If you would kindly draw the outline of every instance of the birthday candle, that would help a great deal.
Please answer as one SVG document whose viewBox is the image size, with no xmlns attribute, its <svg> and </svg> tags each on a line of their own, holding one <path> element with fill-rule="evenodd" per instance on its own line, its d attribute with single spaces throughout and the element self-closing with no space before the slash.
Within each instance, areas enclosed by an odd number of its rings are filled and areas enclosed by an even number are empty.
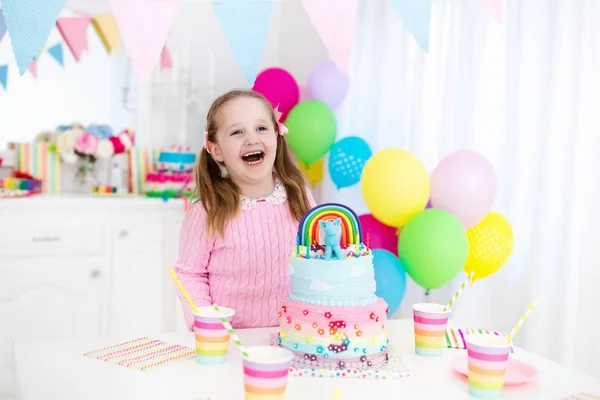
<svg viewBox="0 0 600 400">
<path fill-rule="evenodd" d="M 296 237 L 296 254 L 299 254 L 300 248 L 299 250 L 299 245 L 300 239 L 298 235 Z"/>
<path fill-rule="evenodd" d="M 369 248 L 370 248 L 370 234 L 371 233 L 367 232 L 366 237 L 366 247 Z"/>
</svg>

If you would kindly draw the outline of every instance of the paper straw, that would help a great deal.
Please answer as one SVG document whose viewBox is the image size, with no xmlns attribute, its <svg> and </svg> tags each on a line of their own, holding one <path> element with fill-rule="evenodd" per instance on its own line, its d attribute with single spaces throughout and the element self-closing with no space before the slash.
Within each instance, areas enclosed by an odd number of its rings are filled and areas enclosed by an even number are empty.
<svg viewBox="0 0 600 400">
<path fill-rule="evenodd" d="M 331 397 L 330 400 L 340 400 L 341 398 L 341 389 L 339 386 L 335 388 Z"/>
<path fill-rule="evenodd" d="M 538 296 L 531 305 L 530 303 L 530 305 L 526 311 L 515 325 L 512 330 L 507 337 L 507 343 L 511 343 L 514 336 L 521 327 L 531 312 L 536 306 L 540 299 Z"/>
<path fill-rule="evenodd" d="M 169 271 L 179 289 L 187 302 L 191 307 L 194 312 L 194 313 L 198 314 L 198 311 L 196 307 L 191 299 L 185 290 L 183 286 L 177 277 L 177 276 L 174 271 L 170 267 Z"/>
<path fill-rule="evenodd" d="M 443 311 L 448 311 L 452 306 L 461 293 L 465 288 L 467 284 L 469 284 L 472 280 L 475 272 L 471 272 L 467 278 L 461 285 L 447 305 L 444 307 Z"/>
<path fill-rule="evenodd" d="M 245 349 L 239 337 L 229 322 L 225 317 L 220 317 L 221 322 L 225 328 L 229 333 L 234 342 L 238 347 L 241 353 L 244 358 L 248 358 L 248 354 Z M 221 310 L 218 305 L 214 304 L 213 303 L 213 307 L 217 312 L 221 312 Z"/>
</svg>

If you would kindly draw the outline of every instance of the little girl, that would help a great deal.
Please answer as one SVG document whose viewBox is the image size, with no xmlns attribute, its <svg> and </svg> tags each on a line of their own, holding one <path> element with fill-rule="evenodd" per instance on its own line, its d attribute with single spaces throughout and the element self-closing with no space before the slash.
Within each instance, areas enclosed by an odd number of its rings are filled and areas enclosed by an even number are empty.
<svg viewBox="0 0 600 400">
<path fill-rule="evenodd" d="M 279 121 L 280 115 L 263 96 L 253 91 L 235 90 L 222 95 L 214 101 L 208 112 L 204 143 L 195 168 L 195 178 L 197 201 L 191 206 L 181 231 L 179 255 L 174 270 L 196 306 L 217 305 L 233 308 L 236 312 L 231 324 L 237 328 L 278 326 L 277 314 L 282 300 L 289 294 L 288 261 L 294 249 L 299 220 L 315 203 L 301 172 L 293 160 L 284 135 L 288 131 Z M 193 315 L 190 307 L 180 294 L 188 329 L 193 327 Z"/>
</svg>

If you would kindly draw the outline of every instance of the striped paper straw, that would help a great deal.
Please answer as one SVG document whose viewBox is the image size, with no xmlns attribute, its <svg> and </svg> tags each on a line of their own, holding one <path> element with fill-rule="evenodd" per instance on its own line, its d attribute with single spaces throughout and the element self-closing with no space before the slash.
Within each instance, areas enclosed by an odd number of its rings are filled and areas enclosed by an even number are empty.
<svg viewBox="0 0 600 400">
<path fill-rule="evenodd" d="M 521 327 L 531 312 L 536 306 L 540 299 L 538 296 L 531 305 L 530 303 L 530 305 L 526 311 L 515 325 L 512 330 L 509 334 L 507 338 L 507 343 L 511 343 L 514 336 Z"/>
<path fill-rule="evenodd" d="M 225 328 L 229 333 L 234 342 L 238 347 L 241 353 L 244 358 L 248 358 L 248 354 L 239 337 L 229 322 L 225 317 L 220 317 L 221 322 Z M 213 307 L 217 312 L 221 312 L 221 310 L 219 306 L 215 304 L 214 303 Z"/>
<path fill-rule="evenodd" d="M 183 286 L 177 277 L 174 271 L 170 267 L 169 271 L 179 289 L 187 302 L 195 313 L 198 314 L 198 311 L 196 307 L 191 299 L 185 290 Z"/>
<path fill-rule="evenodd" d="M 447 305 L 444 307 L 443 311 L 448 311 L 452 306 L 461 293 L 465 288 L 467 284 L 469 284 L 472 280 L 474 275 L 474 271 L 472 272 L 471 272 L 467 278 L 461 285 Z"/>
</svg>

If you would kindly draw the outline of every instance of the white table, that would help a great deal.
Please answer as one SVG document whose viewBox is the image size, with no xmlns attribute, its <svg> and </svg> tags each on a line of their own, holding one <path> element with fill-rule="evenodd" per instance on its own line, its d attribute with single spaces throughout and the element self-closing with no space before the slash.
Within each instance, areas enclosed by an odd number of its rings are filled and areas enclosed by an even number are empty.
<svg viewBox="0 0 600 400">
<path fill-rule="evenodd" d="M 182 400 L 239 400 L 243 399 L 242 371 L 239 353 L 232 343 L 229 363 L 219 366 L 201 366 L 193 359 L 172 364 L 153 370 L 141 372 L 84 357 L 84 352 L 123 342 L 133 338 L 117 338 L 54 342 L 15 343 L 15 376 L 18 399 L 27 400 L 57 399 L 64 400 L 174 399 Z M 390 339 L 410 370 L 411 377 L 403 380 L 346 379 L 290 377 L 286 400 L 328 400 L 337 385 L 342 389 L 341 400 L 388 399 L 469 399 L 466 379 L 453 371 L 450 366 L 455 358 L 465 354 L 465 350 L 446 349 L 442 358 L 425 358 L 414 354 L 412 320 L 389 321 Z M 582 392 L 600 395 L 600 381 L 517 348 L 512 356 L 536 366 L 540 374 L 536 382 L 505 389 L 504 399 L 551 400 Z M 239 330 L 240 337 L 246 345 L 268 344 L 268 333 L 276 329 Z M 164 335 L 157 338 L 170 342 L 194 347 L 193 333 Z"/>
</svg>

